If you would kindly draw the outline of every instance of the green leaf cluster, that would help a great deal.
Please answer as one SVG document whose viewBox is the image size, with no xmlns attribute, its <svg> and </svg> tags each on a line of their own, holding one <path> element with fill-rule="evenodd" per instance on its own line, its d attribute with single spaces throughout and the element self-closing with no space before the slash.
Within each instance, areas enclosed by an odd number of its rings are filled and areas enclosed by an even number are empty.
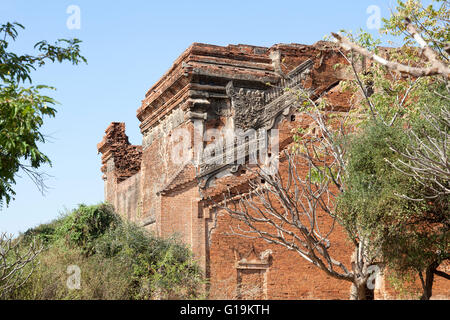
<svg viewBox="0 0 450 320">
<path fill-rule="evenodd" d="M 202 273 L 189 248 L 178 240 L 176 236 L 166 239 L 161 238 L 130 222 L 123 221 L 113 210 L 112 206 L 106 203 L 90 206 L 83 205 L 56 220 L 29 230 L 22 235 L 25 244 L 35 238 L 42 240 L 46 247 L 39 257 L 40 264 L 25 286 L 16 290 L 7 298 L 30 299 L 186 299 L 198 299 L 204 296 L 203 286 L 205 282 Z M 81 290 L 69 291 L 66 286 L 66 266 L 74 264 L 81 268 Z"/>
<path fill-rule="evenodd" d="M 53 107 L 57 102 L 42 92 L 55 89 L 44 85 L 35 85 L 25 86 L 26 82 L 32 83 L 32 72 L 48 62 L 61 62 L 66 61 L 76 64 L 87 61 L 80 53 L 80 40 L 76 39 L 69 40 L 61 39 L 54 44 L 50 44 L 45 41 L 38 42 L 34 47 L 38 52 L 37 56 L 27 54 L 19 55 L 9 50 L 10 44 L 18 38 L 18 30 L 24 28 L 20 23 L 8 23 L 0 25 L 0 207 L 5 202 L 7 206 L 16 194 L 13 188 L 16 181 L 17 172 L 21 169 L 27 173 L 43 192 L 44 186 L 42 177 L 36 170 L 44 164 L 51 165 L 51 160 L 40 150 L 40 145 L 47 141 L 46 137 L 41 130 L 44 120 L 55 116 L 57 110 Z"/>
</svg>

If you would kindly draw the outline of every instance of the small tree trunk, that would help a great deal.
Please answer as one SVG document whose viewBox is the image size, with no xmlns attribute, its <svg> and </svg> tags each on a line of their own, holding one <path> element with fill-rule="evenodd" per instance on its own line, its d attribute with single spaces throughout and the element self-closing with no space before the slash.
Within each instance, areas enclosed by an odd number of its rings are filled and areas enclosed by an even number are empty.
<svg viewBox="0 0 450 320">
<path fill-rule="evenodd" d="M 363 260 L 363 255 L 361 254 L 363 247 L 364 242 L 360 242 L 354 251 L 351 259 L 352 269 L 355 276 L 354 277 L 353 282 L 351 288 L 350 296 L 350 300 L 373 300 L 374 294 L 373 290 L 370 290 L 367 285 L 368 276 L 361 276 L 361 270 L 357 269 L 358 263 L 358 256 L 361 264 L 365 264 Z M 368 268 L 360 268 L 365 270 Z M 358 273 L 360 276 L 356 276 Z"/>
<path fill-rule="evenodd" d="M 366 300 L 373 296 L 370 291 L 367 287 L 366 281 L 357 281 L 352 284 L 351 289 L 350 300 Z"/>
<path fill-rule="evenodd" d="M 428 300 L 431 298 L 432 294 L 432 290 L 434 278 L 434 275 L 436 270 L 439 265 L 437 262 L 434 262 L 428 266 L 426 270 L 425 279 L 425 280 L 421 279 L 422 281 L 423 293 L 420 299 L 423 300 Z"/>
</svg>

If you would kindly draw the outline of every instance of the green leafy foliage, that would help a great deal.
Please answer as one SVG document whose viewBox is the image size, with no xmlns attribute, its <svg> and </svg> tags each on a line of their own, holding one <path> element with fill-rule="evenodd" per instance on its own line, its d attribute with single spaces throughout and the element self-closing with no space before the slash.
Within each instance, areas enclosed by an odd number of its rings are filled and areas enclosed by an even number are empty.
<svg viewBox="0 0 450 320">
<path fill-rule="evenodd" d="M 31 72 L 44 65 L 48 62 L 59 62 L 68 61 L 75 65 L 87 61 L 80 53 L 79 45 L 81 41 L 77 39 L 67 40 L 62 38 L 53 44 L 43 41 L 36 43 L 35 48 L 39 53 L 35 55 L 19 55 L 9 50 L 10 42 L 17 40 L 18 30 L 24 28 L 20 23 L 8 23 L 0 25 L 0 146 L 0 206 L 4 203 L 8 204 L 14 198 L 15 192 L 13 188 L 17 173 L 21 169 L 28 175 L 41 191 L 44 191 L 43 175 L 35 170 L 45 164 L 51 165 L 50 159 L 40 150 L 38 145 L 47 141 L 41 130 L 45 118 L 55 117 L 56 111 L 52 106 L 56 104 L 55 99 L 41 93 L 45 90 L 54 90 L 54 88 L 43 85 L 24 87 L 25 82 L 32 83 Z"/>
<path fill-rule="evenodd" d="M 424 6 L 421 1 L 415 0 L 397 0 L 397 5 L 396 12 L 386 19 L 383 19 L 384 25 L 381 31 L 382 34 L 389 34 L 401 37 L 404 47 L 412 47 L 418 45 L 415 41 L 406 31 L 404 20 L 407 17 L 418 27 L 423 30 L 422 37 L 436 50 L 444 57 L 448 56 L 443 49 L 450 42 L 450 30 L 448 26 L 449 22 L 450 10 L 448 0 L 433 0 L 428 6 Z"/>
<path fill-rule="evenodd" d="M 402 221 L 408 220 L 412 214 L 419 212 L 424 209 L 418 202 L 408 201 L 398 196 L 398 194 L 410 194 L 409 189 L 415 186 L 413 179 L 398 172 L 386 160 L 394 161 L 399 157 L 390 147 L 403 148 L 407 143 L 407 136 L 396 127 L 389 127 L 379 122 L 366 124 L 361 131 L 349 137 L 348 143 L 347 164 L 345 190 L 338 198 L 337 212 L 343 225 L 350 235 L 356 235 L 370 240 L 371 255 L 377 255 L 385 236 L 389 233 L 389 229 Z"/>
<path fill-rule="evenodd" d="M 124 223 L 117 228 L 112 229 L 97 241 L 95 249 L 98 255 L 108 259 L 117 259 L 129 265 L 129 275 L 138 290 L 134 291 L 133 296 L 137 299 L 148 299 L 154 297 L 156 293 L 160 298 L 195 298 L 200 296 L 200 287 L 202 283 L 199 267 L 194 263 L 192 254 L 189 249 L 175 238 L 161 239 L 132 224 Z"/>
<path fill-rule="evenodd" d="M 368 254 L 388 267 L 390 275 L 397 288 L 406 288 L 405 280 L 413 282 L 418 274 L 422 281 L 423 299 L 430 298 L 435 270 L 444 261 L 449 259 L 450 201 L 447 191 L 449 184 L 447 171 L 449 154 L 448 139 L 448 120 L 443 120 L 443 115 L 449 112 L 449 93 L 448 78 L 440 76 L 415 77 L 397 72 L 373 61 L 368 61 L 351 51 L 347 56 L 351 70 L 355 75 L 355 80 L 347 82 L 345 87 L 357 96 L 362 93 L 362 107 L 355 115 L 358 120 L 346 142 L 346 167 L 344 192 L 338 197 L 337 210 L 340 221 L 353 240 L 355 235 L 360 238 L 369 239 Z M 444 0 L 434 0 L 427 6 L 416 0 L 398 0 L 396 10 L 385 21 L 381 33 L 400 39 L 402 45 L 394 44 L 395 48 L 378 47 L 380 42 L 362 30 L 356 35 L 346 34 L 351 41 L 390 61 L 413 67 L 430 67 L 433 59 L 425 56 L 407 26 L 416 30 L 444 64 L 448 64 L 450 35 L 449 20 L 449 2 Z"/>
<path fill-rule="evenodd" d="M 345 190 L 338 198 L 337 211 L 342 224 L 350 234 L 358 234 L 371 240 L 370 253 L 385 263 L 398 278 L 406 279 L 412 272 L 423 272 L 429 265 L 443 261 L 448 258 L 450 240 L 449 209 L 450 197 L 446 195 L 426 200 L 427 186 L 410 176 L 406 167 L 400 172 L 392 165 L 406 160 L 397 152 L 413 147 L 414 142 L 408 132 L 413 131 L 418 137 L 431 138 L 437 134 L 436 127 L 419 116 L 393 126 L 387 126 L 380 121 L 366 123 L 360 131 L 350 136 L 348 141 L 347 166 Z M 438 115 L 441 105 L 435 100 L 440 100 L 438 96 L 430 94 L 427 111 Z"/>
<path fill-rule="evenodd" d="M 389 266 L 402 276 L 410 271 L 422 272 L 429 266 L 435 264 L 439 265 L 442 261 L 450 259 L 450 194 L 435 194 L 436 186 L 445 186 L 449 188 L 450 183 L 445 175 L 435 176 L 430 179 L 415 179 L 414 188 L 409 187 L 409 193 L 401 193 L 402 190 L 397 190 L 397 195 L 404 199 L 410 199 L 423 209 L 410 216 L 396 229 L 386 239 L 383 249 L 383 253 Z M 443 109 L 450 113 L 450 105 L 444 95 L 447 90 L 443 84 L 437 84 L 431 87 L 424 100 L 420 101 L 422 113 L 409 121 L 410 130 L 404 130 L 415 135 L 408 134 L 408 144 L 405 148 L 414 149 L 423 152 L 424 148 L 434 148 L 436 143 L 446 143 L 447 147 L 443 147 L 440 151 L 447 154 L 440 156 L 450 157 L 450 151 L 448 147 L 448 141 L 442 141 L 444 132 L 448 136 L 450 128 L 447 121 L 429 121 L 430 117 L 440 120 Z M 392 163 L 401 169 L 401 174 L 410 175 L 410 169 L 403 164 L 408 164 L 408 159 L 400 157 L 403 162 Z M 441 160 L 436 153 L 431 156 L 430 161 L 437 163 Z M 414 135 L 415 139 L 411 139 Z"/>
<path fill-rule="evenodd" d="M 101 204 L 100 205 L 92 206 L 81 205 L 64 219 L 64 223 L 62 223 L 56 228 L 55 232 L 56 238 L 65 239 L 68 245 L 74 245 L 80 248 L 86 255 L 90 255 L 94 253 L 94 241 L 106 233 L 110 228 L 114 228 L 119 222 L 120 220 L 111 205 Z"/>
<path fill-rule="evenodd" d="M 90 206 L 81 205 L 75 210 L 48 224 L 44 224 L 29 230 L 23 235 L 25 240 L 30 241 L 35 237 L 42 239 L 47 248 L 39 257 L 39 265 L 25 286 L 13 292 L 8 298 L 25 299 L 187 299 L 198 299 L 203 297 L 203 287 L 205 283 L 200 269 L 194 260 L 191 251 L 183 244 L 175 238 L 163 239 L 157 237 L 140 227 L 124 221 L 113 211 L 111 206 L 106 204 Z M 66 286 L 67 275 L 66 268 L 70 265 L 78 265 L 81 270 L 81 288 L 77 290 L 69 290 Z"/>
</svg>

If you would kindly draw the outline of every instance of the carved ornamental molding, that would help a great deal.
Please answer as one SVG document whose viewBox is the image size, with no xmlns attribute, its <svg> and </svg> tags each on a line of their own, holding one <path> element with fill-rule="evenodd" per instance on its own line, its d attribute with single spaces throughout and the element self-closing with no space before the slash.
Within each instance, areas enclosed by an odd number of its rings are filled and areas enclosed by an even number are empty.
<svg viewBox="0 0 450 320">
<path fill-rule="evenodd" d="M 279 121 L 284 117 L 288 116 L 292 109 L 299 103 L 298 96 L 292 93 L 296 89 L 301 88 L 302 81 L 305 80 L 313 65 L 313 60 L 307 60 L 298 66 L 284 78 L 280 80 L 279 86 L 265 91 L 261 90 L 239 88 L 235 87 L 233 81 L 228 82 L 226 86 L 226 93 L 231 101 L 232 116 L 235 129 L 240 129 L 244 131 L 244 134 L 250 130 L 264 130 L 268 131 L 276 126 Z M 230 173 L 237 172 L 241 158 L 232 156 L 238 154 L 244 155 L 244 159 L 249 155 L 248 150 L 248 145 L 255 142 L 251 140 L 242 144 L 236 143 L 232 150 L 225 150 L 223 146 L 219 144 L 217 147 L 221 152 L 216 156 L 200 163 L 198 170 L 197 176 L 200 188 L 206 188 L 213 177 L 226 170 Z M 240 147 L 244 152 L 238 152 Z M 267 141 L 263 144 L 258 145 L 267 145 Z M 259 137 L 255 137 L 258 142 Z"/>
<path fill-rule="evenodd" d="M 262 252 L 258 255 L 253 245 L 250 251 L 242 258 L 236 250 L 235 251 L 236 258 L 235 268 L 241 270 L 249 269 L 258 270 L 264 270 L 264 271 L 270 267 L 270 258 L 272 254 L 272 250 L 268 249 Z"/>
</svg>

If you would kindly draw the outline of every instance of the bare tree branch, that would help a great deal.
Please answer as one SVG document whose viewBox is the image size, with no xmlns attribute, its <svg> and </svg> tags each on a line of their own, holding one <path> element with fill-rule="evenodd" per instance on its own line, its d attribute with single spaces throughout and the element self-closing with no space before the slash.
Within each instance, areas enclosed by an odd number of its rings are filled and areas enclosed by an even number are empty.
<svg viewBox="0 0 450 320">
<path fill-rule="evenodd" d="M 248 191 L 244 193 L 240 190 L 229 189 L 222 201 L 214 201 L 214 206 L 222 209 L 237 222 L 230 227 L 230 234 L 253 239 L 260 239 L 295 252 L 302 258 L 316 266 L 328 275 L 337 279 L 351 282 L 357 293 L 353 298 L 365 299 L 367 280 L 369 276 L 368 267 L 376 261 L 368 255 L 369 242 L 362 234 L 354 234 L 351 238 L 355 246 L 354 262 L 350 268 L 333 256 L 333 244 L 330 238 L 334 231 L 337 220 L 335 212 L 336 197 L 344 190 L 345 163 L 344 158 L 346 150 L 341 139 L 346 135 L 345 117 L 339 117 L 340 123 L 333 123 L 314 101 L 307 97 L 314 111 L 305 113 L 312 118 L 312 129 L 302 136 L 300 147 L 293 151 L 284 150 L 280 155 L 280 162 L 286 163 L 281 171 L 267 173 L 261 166 L 252 167 L 247 166 L 253 177 L 248 183 Z"/>
<path fill-rule="evenodd" d="M 407 30 L 420 46 L 423 49 L 423 53 L 430 63 L 431 67 L 413 67 L 387 60 L 376 54 L 354 43 L 344 36 L 334 33 L 331 34 L 336 40 L 337 43 L 345 50 L 352 50 L 364 56 L 377 62 L 391 70 L 406 73 L 415 77 L 438 75 L 442 75 L 447 78 L 450 78 L 450 68 L 445 63 L 440 60 L 434 51 L 425 41 L 410 20 L 406 17 L 405 21 Z"/>
<path fill-rule="evenodd" d="M 34 262 L 36 258 L 43 249 L 43 247 L 34 238 L 27 247 L 21 246 L 21 240 L 13 239 L 12 235 L 8 235 L 5 233 L 0 233 L 0 298 L 5 297 L 10 291 L 20 287 L 29 279 L 37 264 Z M 31 269 L 26 269 L 27 265 L 31 267 Z"/>
<path fill-rule="evenodd" d="M 427 135 L 423 137 L 412 130 L 408 132 L 412 142 L 410 147 L 403 151 L 391 147 L 391 149 L 403 157 L 397 163 L 388 162 L 395 168 L 404 174 L 412 177 L 419 183 L 425 187 L 423 196 L 413 199 L 407 198 L 411 200 L 421 201 L 425 199 L 434 199 L 438 197 L 450 194 L 450 163 L 449 159 L 450 141 L 450 111 L 444 108 L 442 108 L 439 116 L 427 111 L 421 114 L 435 132 L 434 138 Z M 405 194 L 401 196 L 407 197 Z"/>
</svg>

